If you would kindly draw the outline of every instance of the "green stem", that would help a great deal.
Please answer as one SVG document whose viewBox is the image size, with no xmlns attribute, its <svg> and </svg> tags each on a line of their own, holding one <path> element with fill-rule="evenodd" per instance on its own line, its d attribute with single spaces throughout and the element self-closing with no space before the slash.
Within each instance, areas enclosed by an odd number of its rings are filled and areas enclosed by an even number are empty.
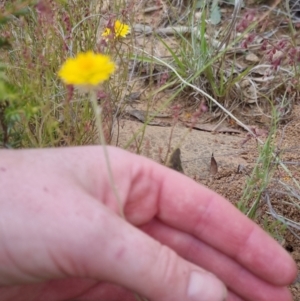
<svg viewBox="0 0 300 301">
<path fill-rule="evenodd" d="M 108 172 L 110 185 L 116 198 L 119 208 L 120 214 L 123 219 L 126 219 L 124 213 L 122 203 L 120 197 L 116 188 L 114 179 L 109 158 L 109 156 L 103 131 L 102 124 L 101 107 L 98 106 L 97 101 L 96 91 L 92 91 L 91 94 L 91 98 L 90 98 L 92 105 L 95 117 L 97 130 L 98 130 L 98 144 L 102 145 L 103 149 Z"/>
</svg>

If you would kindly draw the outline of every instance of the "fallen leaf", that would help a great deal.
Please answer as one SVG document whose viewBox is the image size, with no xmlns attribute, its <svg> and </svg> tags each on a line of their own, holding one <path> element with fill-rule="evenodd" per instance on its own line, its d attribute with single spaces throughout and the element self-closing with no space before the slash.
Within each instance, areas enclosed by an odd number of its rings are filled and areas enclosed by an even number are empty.
<svg viewBox="0 0 300 301">
<path fill-rule="evenodd" d="M 213 175 L 217 174 L 218 170 L 218 166 L 213 154 L 213 152 L 211 156 L 210 170 L 210 174 Z"/>
<path fill-rule="evenodd" d="M 171 155 L 169 160 L 168 161 L 167 166 L 179 172 L 184 173 L 182 165 L 180 156 L 181 152 L 179 148 L 178 148 L 174 150 L 174 151 Z"/>
<path fill-rule="evenodd" d="M 215 25 L 219 24 L 221 20 L 221 16 L 220 9 L 218 5 L 218 1 L 214 0 L 213 1 L 211 10 L 210 19 L 211 24 Z"/>
<path fill-rule="evenodd" d="M 135 110 L 130 110 L 126 111 L 129 115 L 134 117 L 143 123 L 146 123 L 146 121 L 148 125 L 159 126 L 170 126 L 171 124 L 172 123 L 163 122 L 152 120 L 147 120 L 153 118 L 151 117 L 163 118 L 170 117 L 170 114 L 163 114 L 153 112 L 149 112 L 141 110 L 133 109 Z"/>
<path fill-rule="evenodd" d="M 250 104 L 252 103 L 256 103 L 257 101 L 257 90 L 255 85 L 253 81 L 249 81 L 248 79 L 245 79 L 241 81 L 240 86 L 242 88 L 242 92 L 244 97 L 244 101 Z"/>
</svg>

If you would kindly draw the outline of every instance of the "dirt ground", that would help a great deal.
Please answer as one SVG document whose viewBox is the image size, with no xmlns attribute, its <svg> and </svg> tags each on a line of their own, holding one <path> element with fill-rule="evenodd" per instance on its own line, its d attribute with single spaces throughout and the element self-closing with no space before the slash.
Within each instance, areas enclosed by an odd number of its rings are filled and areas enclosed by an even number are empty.
<svg viewBox="0 0 300 301">
<path fill-rule="evenodd" d="M 188 127 L 188 118 L 197 108 L 190 105 L 190 99 L 177 99 L 172 103 L 181 107 L 178 118 L 175 123 L 171 105 L 165 108 L 144 128 L 143 123 L 146 119 L 145 114 L 151 115 L 151 111 L 155 111 L 173 91 L 157 94 L 149 109 L 148 98 L 150 94 L 145 88 L 147 84 L 143 81 L 137 91 L 144 90 L 139 94 L 131 93 L 132 99 L 127 104 L 124 114 L 119 123 L 118 132 L 114 134 L 111 144 L 117 145 L 128 149 L 135 153 L 140 153 L 161 163 L 168 165 L 192 178 L 196 181 L 214 190 L 236 205 L 242 197 L 247 182 L 259 158 L 259 144 L 255 138 L 250 138 L 246 131 L 228 118 L 223 123 L 217 123 L 223 118 L 216 118 L 215 112 L 208 112 L 200 116 L 194 129 Z M 299 207 L 300 192 L 293 180 L 300 181 L 300 154 L 299 150 L 300 124 L 300 103 L 296 92 L 293 97 L 292 104 L 286 116 L 281 120 L 273 138 L 275 156 L 273 161 L 271 178 L 259 201 L 255 221 L 270 233 L 291 255 L 297 263 L 300 271 L 300 231 L 298 231 L 300 219 L 300 210 L 294 206 L 295 202 Z M 271 129 L 268 109 L 258 106 L 258 100 L 241 104 L 241 109 L 233 113 L 255 132 L 261 141 L 266 141 Z M 150 26 L 156 28 L 169 25 L 175 11 L 163 7 L 157 7 L 157 1 L 148 1 L 138 8 L 140 12 L 148 9 L 147 13 L 138 13 L 135 22 L 139 25 Z M 161 57 L 169 55 L 164 47 L 160 47 L 153 36 L 148 36 L 145 43 L 145 36 L 140 34 L 140 26 L 134 28 L 136 45 L 140 45 Z M 254 56 L 237 58 L 240 65 L 246 66 L 253 63 L 259 55 L 259 48 L 250 52 Z M 231 16 L 232 6 L 221 6 L 222 20 L 219 26 L 226 26 L 226 16 Z M 300 276 L 290 288 L 296 301 L 300 301 Z M 284 230 L 273 216 L 282 217 L 291 222 L 289 226 Z M 279 157 L 289 169 L 291 174 L 287 175 L 279 165 L 274 163 Z M 176 38 L 165 35 L 165 40 L 176 48 Z M 246 2 L 246 6 L 259 10 L 258 4 Z M 270 19 L 270 23 L 279 26 L 280 21 L 275 17 Z M 168 149 L 173 155 L 167 162 L 166 157 Z M 260 113 L 264 108 L 266 113 Z M 278 95 L 273 96 L 282 96 L 278 90 Z M 249 89 L 248 94 L 254 92 Z M 163 22 L 167 18 L 169 22 Z M 178 147 L 181 151 L 175 151 Z"/>
</svg>

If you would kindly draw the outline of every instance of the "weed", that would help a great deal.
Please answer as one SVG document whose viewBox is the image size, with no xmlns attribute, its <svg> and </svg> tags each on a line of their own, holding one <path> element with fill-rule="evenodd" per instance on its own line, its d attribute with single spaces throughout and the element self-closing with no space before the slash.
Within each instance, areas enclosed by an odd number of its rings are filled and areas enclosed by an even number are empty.
<svg viewBox="0 0 300 301">
<path fill-rule="evenodd" d="M 250 219 L 255 219 L 257 210 L 259 206 L 261 199 L 262 195 L 265 191 L 269 184 L 271 180 L 274 167 L 272 163 L 275 146 L 274 136 L 278 125 L 278 112 L 273 108 L 273 123 L 271 129 L 267 138 L 263 145 L 258 145 L 259 151 L 259 156 L 256 163 L 251 175 L 247 181 L 246 186 L 244 190 L 243 195 L 237 206 L 240 210 L 246 214 Z"/>
</svg>

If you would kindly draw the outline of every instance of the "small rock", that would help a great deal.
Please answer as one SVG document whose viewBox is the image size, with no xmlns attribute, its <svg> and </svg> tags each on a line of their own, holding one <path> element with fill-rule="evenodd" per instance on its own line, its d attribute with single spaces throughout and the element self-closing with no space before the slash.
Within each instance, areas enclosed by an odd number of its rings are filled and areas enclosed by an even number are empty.
<svg viewBox="0 0 300 301">
<path fill-rule="evenodd" d="M 253 53 L 250 52 L 248 55 L 246 55 L 245 59 L 250 62 L 259 62 L 260 59 Z"/>
</svg>

